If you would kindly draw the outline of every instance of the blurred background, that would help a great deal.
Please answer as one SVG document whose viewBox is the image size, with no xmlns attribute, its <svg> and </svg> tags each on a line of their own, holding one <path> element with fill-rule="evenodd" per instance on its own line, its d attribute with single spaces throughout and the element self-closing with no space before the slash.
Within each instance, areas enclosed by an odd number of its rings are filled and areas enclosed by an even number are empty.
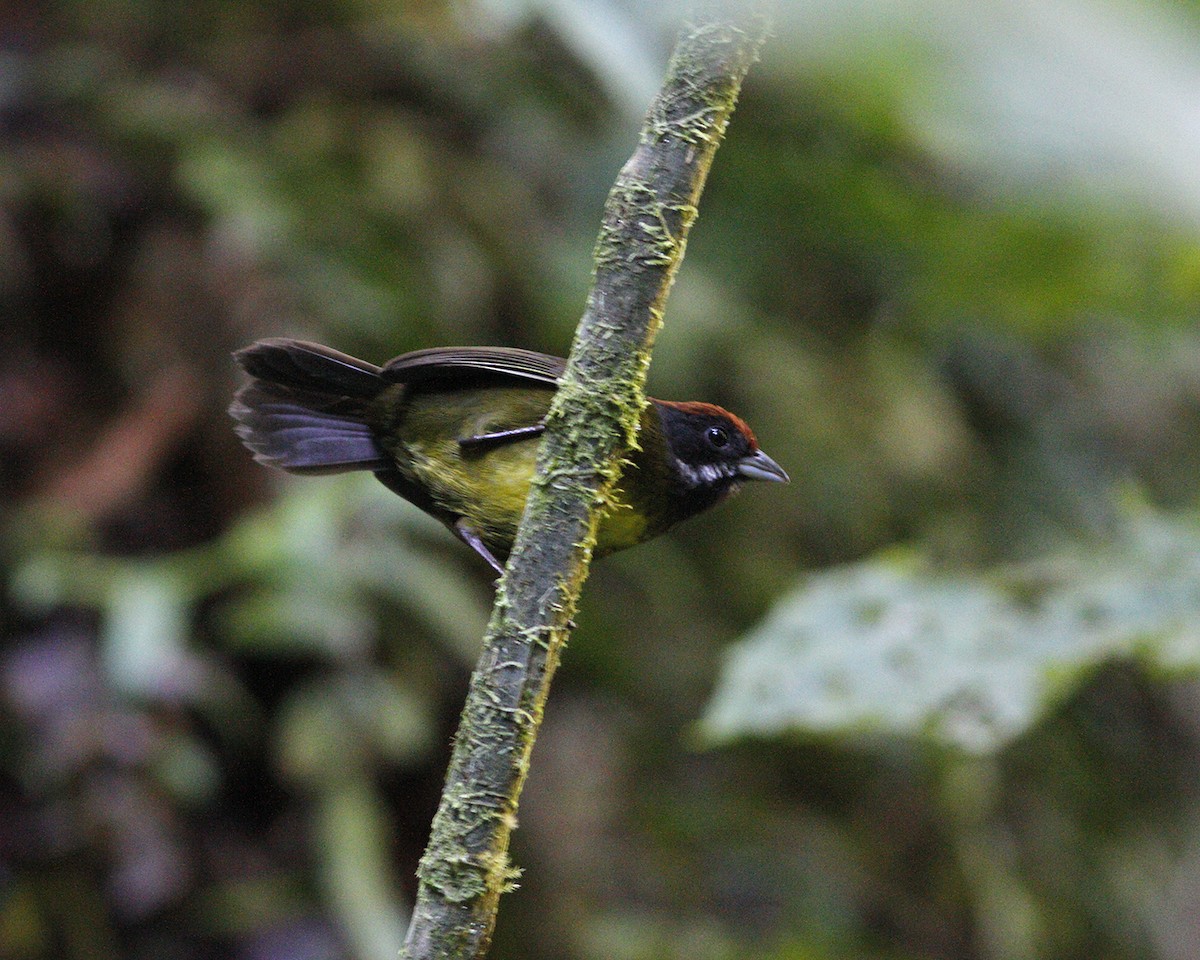
<svg viewBox="0 0 1200 960">
<path fill-rule="evenodd" d="M 747 85 L 710 179 L 650 373 L 654 396 L 719 402 L 746 417 L 793 483 L 752 490 L 661 540 L 596 564 L 537 746 L 513 849 L 522 885 L 503 901 L 493 956 L 526 960 L 1200 958 L 1200 527 L 1196 515 L 1200 433 L 1200 5 L 1194 0 L 791 0 Z M 366 477 L 287 478 L 257 466 L 235 440 L 225 410 L 237 382 L 229 351 L 265 335 L 308 337 L 376 361 L 419 347 L 479 342 L 565 353 L 584 302 L 601 206 L 664 70 L 682 9 L 623 0 L 64 1 L 0 4 L 0 957 L 80 959 L 385 960 L 399 948 L 459 709 L 491 603 L 491 573 L 440 527 Z"/>
</svg>

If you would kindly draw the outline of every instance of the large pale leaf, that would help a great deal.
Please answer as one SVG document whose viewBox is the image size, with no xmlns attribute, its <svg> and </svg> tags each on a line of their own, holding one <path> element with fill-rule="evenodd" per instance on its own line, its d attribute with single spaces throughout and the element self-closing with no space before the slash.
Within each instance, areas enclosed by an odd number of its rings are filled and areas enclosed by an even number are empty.
<svg viewBox="0 0 1200 960">
<path fill-rule="evenodd" d="M 1102 662 L 1115 657 L 1135 657 L 1159 669 L 1188 670 L 1200 667 L 1200 530 L 1193 521 L 1171 520 L 1141 511 L 1127 522 L 1123 537 L 1105 546 L 1080 547 L 1041 562 L 980 574 L 935 573 L 916 556 L 881 558 L 810 577 L 732 650 L 701 726 L 710 740 L 791 732 L 876 733 L 925 736 L 979 753 L 997 749 L 1027 729 Z"/>
</svg>

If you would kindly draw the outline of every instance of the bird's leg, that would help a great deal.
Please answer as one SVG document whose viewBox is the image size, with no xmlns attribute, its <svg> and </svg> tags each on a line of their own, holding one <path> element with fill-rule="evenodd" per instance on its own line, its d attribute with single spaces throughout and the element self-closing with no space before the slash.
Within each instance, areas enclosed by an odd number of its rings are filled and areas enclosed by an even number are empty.
<svg viewBox="0 0 1200 960">
<path fill-rule="evenodd" d="M 455 535 L 463 542 L 470 547 L 487 562 L 500 575 L 504 574 L 504 569 L 482 540 L 478 532 L 466 522 L 465 518 L 460 518 L 454 522 L 451 528 Z"/>
<path fill-rule="evenodd" d="M 457 537 L 488 562 L 499 575 L 503 575 L 504 569 L 487 547 L 483 542 L 476 530 L 467 523 L 464 518 L 459 518 L 451 528 Z M 577 625 L 573 618 L 567 621 L 567 630 L 574 631 Z"/>
</svg>

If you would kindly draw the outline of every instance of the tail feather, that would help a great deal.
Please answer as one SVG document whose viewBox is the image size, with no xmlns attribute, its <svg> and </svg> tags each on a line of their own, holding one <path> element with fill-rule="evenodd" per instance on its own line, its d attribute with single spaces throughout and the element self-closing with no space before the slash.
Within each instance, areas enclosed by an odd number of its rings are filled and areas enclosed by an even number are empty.
<svg viewBox="0 0 1200 960">
<path fill-rule="evenodd" d="M 259 341 L 235 353 L 234 358 L 244 370 L 256 379 L 306 392 L 371 399 L 384 387 L 379 367 L 319 344 L 282 338 L 273 338 Z"/>
<path fill-rule="evenodd" d="M 259 342 L 235 354 L 238 363 L 255 379 L 237 392 L 229 411 L 237 423 L 236 432 L 259 462 L 296 473 L 325 473 L 358 470 L 380 470 L 391 466 L 391 460 L 380 450 L 365 419 L 366 401 L 374 397 L 385 385 L 377 367 L 325 348 L 297 341 L 271 340 Z"/>
</svg>

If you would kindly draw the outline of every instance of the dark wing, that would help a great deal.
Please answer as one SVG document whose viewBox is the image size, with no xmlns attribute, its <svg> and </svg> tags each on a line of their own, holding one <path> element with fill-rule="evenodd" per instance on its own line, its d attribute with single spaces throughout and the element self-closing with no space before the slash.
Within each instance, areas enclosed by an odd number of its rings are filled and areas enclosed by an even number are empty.
<svg viewBox="0 0 1200 960">
<path fill-rule="evenodd" d="M 515 348 L 495 347 L 447 347 L 421 350 L 402 355 L 385 364 L 381 372 L 384 380 L 406 383 L 417 383 L 430 378 L 446 379 L 460 377 L 467 380 L 482 378 L 495 378 L 537 383 L 554 388 L 566 367 L 566 360 L 539 353 Z"/>
</svg>

